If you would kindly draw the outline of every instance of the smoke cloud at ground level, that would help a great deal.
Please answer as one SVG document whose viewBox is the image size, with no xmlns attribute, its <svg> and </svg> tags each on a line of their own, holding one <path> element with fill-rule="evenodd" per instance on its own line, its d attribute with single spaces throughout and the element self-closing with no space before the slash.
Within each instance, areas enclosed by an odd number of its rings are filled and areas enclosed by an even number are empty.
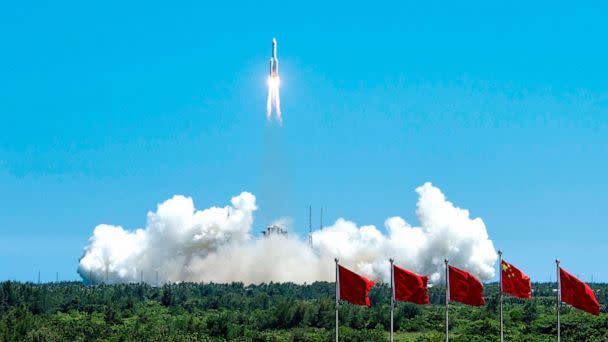
<svg viewBox="0 0 608 342">
<path fill-rule="evenodd" d="M 313 249 L 292 233 L 287 237 L 253 238 L 251 234 L 254 220 L 253 214 L 257 207 L 254 196 L 246 191 L 233 198 L 228 206 L 196 210 L 190 197 L 176 196 L 158 205 L 156 212 L 148 212 L 146 228 L 129 231 L 121 227 L 102 224 L 95 228 L 79 264 L 78 271 L 86 282 L 100 282 L 119 283 L 140 281 L 143 275 L 144 281 L 154 284 L 158 279 L 159 283 L 188 281 L 203 282 L 241 282 L 248 283 L 333 281 L 334 277 L 334 258 L 338 257 L 341 263 L 375 280 L 389 280 L 389 258 L 393 257 L 396 263 L 413 271 L 430 276 L 433 282 L 441 281 L 444 270 L 443 258 L 448 258 L 452 264 L 466 269 L 484 280 L 492 278 L 497 255 L 481 218 L 470 218 L 467 210 L 455 207 L 438 188 L 427 182 L 416 189 L 419 196 L 416 213 L 420 226 L 412 226 L 400 217 L 390 217 L 384 222 L 385 232 L 372 225 L 360 226 L 341 217 L 333 224 L 313 233 Z"/>
</svg>

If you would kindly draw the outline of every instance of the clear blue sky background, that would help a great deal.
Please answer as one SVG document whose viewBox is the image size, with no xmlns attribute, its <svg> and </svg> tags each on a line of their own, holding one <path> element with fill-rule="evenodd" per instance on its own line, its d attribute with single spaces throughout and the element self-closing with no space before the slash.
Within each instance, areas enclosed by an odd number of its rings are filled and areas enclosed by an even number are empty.
<svg viewBox="0 0 608 342">
<path fill-rule="evenodd" d="M 43 280 L 76 279 L 77 261 L 95 225 L 102 223 L 119 224 L 127 228 L 143 227 L 147 211 L 174 194 L 192 195 L 198 208 L 225 204 L 243 189 L 255 193 L 259 201 L 256 230 L 278 216 L 293 216 L 298 232 L 306 231 L 309 204 L 313 205 L 316 223 L 320 204 L 326 208 L 326 223 L 341 216 L 363 224 L 382 225 L 387 216 L 400 215 L 415 224 L 416 187 L 429 180 L 441 188 L 455 204 L 484 219 L 495 246 L 536 280 L 548 280 L 554 273 L 554 258 L 560 257 L 564 267 L 586 279 L 608 281 L 605 253 L 608 246 L 608 85 L 607 6 L 601 2 L 562 4 L 551 2 L 478 2 L 451 4 L 431 2 L 301 2 L 286 4 L 275 2 L 235 3 L 191 1 L 173 4 L 114 2 L 32 2 L 4 1 L 0 11 L 0 279 L 34 280 L 40 268 Z M 278 37 L 284 120 L 283 128 L 267 124 L 264 117 L 270 40 Z"/>
</svg>

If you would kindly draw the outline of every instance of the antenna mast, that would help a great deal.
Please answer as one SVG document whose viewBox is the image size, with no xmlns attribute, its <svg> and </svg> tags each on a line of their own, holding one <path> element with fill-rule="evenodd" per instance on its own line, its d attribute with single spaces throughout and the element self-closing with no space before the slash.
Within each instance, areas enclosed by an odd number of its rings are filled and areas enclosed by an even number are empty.
<svg viewBox="0 0 608 342">
<path fill-rule="evenodd" d="M 320 216 L 320 230 L 324 229 L 323 228 L 323 207 L 321 207 Z"/>
</svg>

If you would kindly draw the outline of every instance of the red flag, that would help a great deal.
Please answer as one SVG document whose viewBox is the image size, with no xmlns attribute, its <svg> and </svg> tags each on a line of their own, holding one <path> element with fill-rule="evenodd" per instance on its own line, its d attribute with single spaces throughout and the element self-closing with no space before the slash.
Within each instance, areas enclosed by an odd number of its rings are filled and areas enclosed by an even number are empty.
<svg viewBox="0 0 608 342">
<path fill-rule="evenodd" d="M 531 291 L 532 293 L 530 277 L 512 265 L 503 260 L 501 266 L 502 288 L 502 293 L 507 293 L 519 298 L 526 299 L 531 298 Z"/>
<path fill-rule="evenodd" d="M 368 294 L 371 288 L 375 283 L 363 276 L 357 274 L 339 265 L 339 284 L 340 298 L 353 304 L 371 306 Z"/>
<path fill-rule="evenodd" d="M 481 306 L 485 304 L 485 300 L 483 296 L 483 286 L 479 280 L 471 274 L 463 270 L 450 266 L 449 267 L 449 282 L 450 300 L 455 301 L 474 306 Z"/>
<path fill-rule="evenodd" d="M 571 274 L 567 272 L 560 267 L 559 269 L 560 277 L 561 300 L 579 309 L 598 316 L 600 312 L 600 306 L 592 289 L 586 284 Z"/>
<path fill-rule="evenodd" d="M 428 280 L 428 276 L 420 276 L 414 273 L 394 265 L 393 268 L 395 299 L 397 300 L 411 302 L 419 304 L 429 304 L 429 300 L 427 284 Z"/>
</svg>

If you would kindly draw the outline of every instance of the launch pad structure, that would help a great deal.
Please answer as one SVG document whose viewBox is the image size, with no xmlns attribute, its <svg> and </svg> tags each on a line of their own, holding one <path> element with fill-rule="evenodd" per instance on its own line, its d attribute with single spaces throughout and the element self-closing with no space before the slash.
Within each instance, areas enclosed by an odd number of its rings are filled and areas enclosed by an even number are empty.
<svg viewBox="0 0 608 342">
<path fill-rule="evenodd" d="M 278 236 L 287 237 L 288 233 L 286 229 L 282 226 L 278 224 L 270 224 L 262 233 L 265 238 L 273 237 L 274 236 Z M 313 249 L 313 241 L 312 218 L 312 208 L 313 207 L 309 206 L 309 219 L 308 244 L 309 248 Z M 320 225 L 319 229 L 323 230 L 323 208 L 321 208 L 321 212 Z"/>
<path fill-rule="evenodd" d="M 270 224 L 272 225 L 267 226 L 266 230 L 262 232 L 265 238 L 266 237 L 267 238 L 273 236 L 280 236 L 287 237 L 288 233 L 282 226 L 274 224 Z"/>
</svg>

